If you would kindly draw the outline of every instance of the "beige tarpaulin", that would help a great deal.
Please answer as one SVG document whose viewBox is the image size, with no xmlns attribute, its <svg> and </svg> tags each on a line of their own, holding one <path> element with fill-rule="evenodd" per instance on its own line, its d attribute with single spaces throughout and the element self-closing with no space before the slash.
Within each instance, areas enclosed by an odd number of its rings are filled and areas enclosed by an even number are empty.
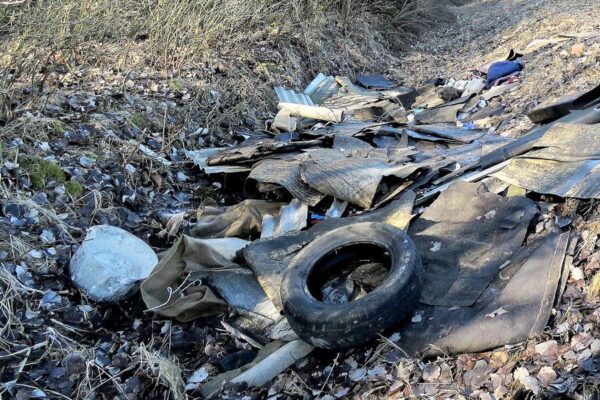
<svg viewBox="0 0 600 400">
<path fill-rule="evenodd" d="M 164 316 L 173 317 L 181 321 L 189 321 L 199 317 L 219 314 L 227 309 L 228 305 L 250 311 L 275 321 L 280 315 L 258 284 L 252 272 L 234 262 L 236 252 L 246 246 L 248 242 L 235 238 L 211 239 L 196 239 L 183 235 L 171 249 L 166 252 L 151 274 L 141 285 L 141 292 L 148 309 Z"/>
<path fill-rule="evenodd" d="M 276 203 L 263 200 L 246 200 L 238 204 L 224 209 L 216 207 L 205 207 L 199 212 L 198 221 L 190 230 L 191 236 L 202 238 L 231 237 L 238 237 L 247 238 L 252 235 L 257 235 L 261 230 L 262 220 L 265 215 L 270 215 L 277 217 L 282 206 L 287 205 L 284 203 Z"/>
</svg>

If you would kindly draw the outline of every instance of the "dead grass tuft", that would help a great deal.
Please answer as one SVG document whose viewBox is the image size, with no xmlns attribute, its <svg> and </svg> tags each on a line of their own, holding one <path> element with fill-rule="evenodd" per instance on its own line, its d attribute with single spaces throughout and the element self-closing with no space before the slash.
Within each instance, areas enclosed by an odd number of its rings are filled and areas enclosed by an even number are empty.
<svg viewBox="0 0 600 400">
<path fill-rule="evenodd" d="M 587 288 L 587 300 L 590 302 L 596 301 L 596 300 L 600 294 L 600 272 L 599 272 L 595 274 Z"/>
<path fill-rule="evenodd" d="M 138 347 L 135 353 L 139 356 L 139 368 L 144 371 L 147 375 L 155 378 L 160 382 L 168 387 L 173 398 L 177 400 L 187 399 L 184 389 L 184 382 L 181 369 L 174 358 L 166 358 L 158 352 L 151 349 L 142 343 Z"/>
</svg>

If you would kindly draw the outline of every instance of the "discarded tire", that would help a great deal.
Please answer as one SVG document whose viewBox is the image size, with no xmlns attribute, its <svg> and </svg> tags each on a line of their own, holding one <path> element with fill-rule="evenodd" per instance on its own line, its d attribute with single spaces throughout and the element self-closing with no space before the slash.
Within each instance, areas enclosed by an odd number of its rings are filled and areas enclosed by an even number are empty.
<svg viewBox="0 0 600 400">
<path fill-rule="evenodd" d="M 365 343 L 378 337 L 381 332 L 398 325 L 412 312 L 419 297 L 422 280 L 422 267 L 415 246 L 404 231 L 386 224 L 365 222 L 339 228 L 319 237 L 301 250 L 292 261 L 283 278 L 281 289 L 281 296 L 285 314 L 293 330 L 301 338 L 317 347 L 333 349 L 338 348 L 346 348 Z M 328 304 L 318 299 L 314 287 L 329 277 L 334 276 L 350 264 L 361 260 L 368 261 L 387 261 L 389 272 L 378 287 L 357 300 L 339 304 Z"/>
</svg>

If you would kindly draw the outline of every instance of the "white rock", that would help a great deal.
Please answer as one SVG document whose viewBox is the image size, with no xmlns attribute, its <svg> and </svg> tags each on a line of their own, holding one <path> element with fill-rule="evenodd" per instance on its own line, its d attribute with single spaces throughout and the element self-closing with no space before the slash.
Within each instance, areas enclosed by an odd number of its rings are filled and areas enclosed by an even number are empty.
<svg viewBox="0 0 600 400">
<path fill-rule="evenodd" d="M 120 300 L 132 293 L 138 282 L 146 278 L 158 262 L 156 254 L 145 242 L 133 235 L 119 228 L 107 225 L 99 225 L 89 229 L 86 238 L 73 257 L 70 263 L 70 274 L 73 281 L 89 297 L 94 300 L 111 302 Z"/>
</svg>

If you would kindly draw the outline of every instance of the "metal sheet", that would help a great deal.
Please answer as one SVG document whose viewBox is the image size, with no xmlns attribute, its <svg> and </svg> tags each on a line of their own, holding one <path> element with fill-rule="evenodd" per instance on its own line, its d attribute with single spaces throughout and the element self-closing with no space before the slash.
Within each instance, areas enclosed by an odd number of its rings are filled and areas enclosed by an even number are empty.
<svg viewBox="0 0 600 400">
<path fill-rule="evenodd" d="M 303 93 L 305 95 L 310 97 L 315 104 L 321 104 L 325 100 L 331 97 L 337 93 L 340 87 L 333 76 L 327 76 L 321 73 L 320 72 L 306 88 Z"/>
<path fill-rule="evenodd" d="M 246 167 L 233 165 L 213 166 L 208 166 L 207 161 L 209 157 L 223 150 L 223 148 L 207 148 L 199 150 L 191 151 L 186 151 L 186 156 L 193 161 L 195 165 L 196 165 L 208 175 L 222 173 L 236 173 L 249 172 L 251 169 Z"/>
<path fill-rule="evenodd" d="M 371 75 L 361 75 L 356 78 L 358 83 L 362 86 L 369 89 L 391 89 L 398 86 L 382 75 L 378 74 Z"/>
<path fill-rule="evenodd" d="M 305 105 L 314 106 L 314 103 L 310 97 L 304 94 L 298 93 L 292 90 L 288 90 L 280 86 L 274 88 L 277 95 L 280 103 L 287 103 L 300 104 Z"/>
</svg>

